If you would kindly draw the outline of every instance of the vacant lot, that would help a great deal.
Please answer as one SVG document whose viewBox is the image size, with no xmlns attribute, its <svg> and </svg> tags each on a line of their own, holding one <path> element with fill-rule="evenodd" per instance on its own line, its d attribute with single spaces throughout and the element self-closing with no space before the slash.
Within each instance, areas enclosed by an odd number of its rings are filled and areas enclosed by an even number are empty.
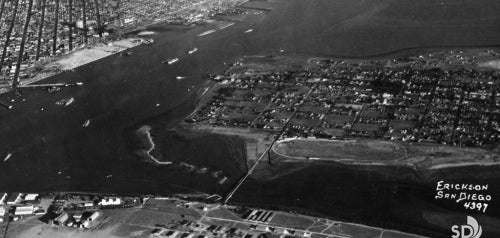
<svg viewBox="0 0 500 238">
<path fill-rule="evenodd" d="M 404 157 L 406 153 L 404 149 L 395 143 L 383 141 L 373 141 L 369 140 L 351 141 L 319 140 L 311 140 L 298 139 L 279 142 L 274 146 L 273 151 L 285 157 L 304 158 L 309 158 L 314 157 L 324 159 L 343 160 L 372 161 L 393 161 Z"/>
</svg>

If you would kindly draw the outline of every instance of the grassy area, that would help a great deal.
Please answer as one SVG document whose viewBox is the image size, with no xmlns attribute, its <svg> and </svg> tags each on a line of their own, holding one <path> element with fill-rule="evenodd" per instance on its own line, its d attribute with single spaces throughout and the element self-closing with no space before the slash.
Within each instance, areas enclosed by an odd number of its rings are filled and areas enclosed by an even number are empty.
<svg viewBox="0 0 500 238">
<path fill-rule="evenodd" d="M 270 224 L 280 226 L 285 226 L 295 228 L 306 229 L 312 225 L 313 225 L 314 221 L 312 219 L 300 216 L 292 215 L 291 214 L 277 213 L 270 222 Z"/>
</svg>

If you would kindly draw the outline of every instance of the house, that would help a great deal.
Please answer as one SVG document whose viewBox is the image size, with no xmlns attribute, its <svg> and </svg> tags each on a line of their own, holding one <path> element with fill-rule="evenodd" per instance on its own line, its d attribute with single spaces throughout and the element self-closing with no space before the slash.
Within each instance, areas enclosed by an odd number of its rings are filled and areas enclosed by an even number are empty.
<svg viewBox="0 0 500 238">
<path fill-rule="evenodd" d="M 15 207 L 15 211 L 14 215 L 18 216 L 27 215 L 33 215 L 34 213 L 34 206 L 32 205 L 28 206 L 21 206 Z"/>
</svg>

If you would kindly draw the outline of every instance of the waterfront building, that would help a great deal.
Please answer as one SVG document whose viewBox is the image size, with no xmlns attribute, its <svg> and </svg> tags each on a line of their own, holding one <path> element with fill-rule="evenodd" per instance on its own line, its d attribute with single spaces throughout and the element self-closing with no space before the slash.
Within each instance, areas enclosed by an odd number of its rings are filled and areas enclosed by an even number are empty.
<svg viewBox="0 0 500 238">
<path fill-rule="evenodd" d="M 33 215 L 34 211 L 34 206 L 32 205 L 28 206 L 19 206 L 15 208 L 15 213 L 13 214 L 17 216 L 28 215 Z"/>
<path fill-rule="evenodd" d="M 24 194 L 20 193 L 13 193 L 9 198 L 7 201 L 7 205 L 11 205 L 18 204 L 22 202 L 22 195 Z"/>
<path fill-rule="evenodd" d="M 120 198 L 103 198 L 98 204 L 98 205 L 103 206 L 114 206 L 121 205 L 122 202 Z"/>
<path fill-rule="evenodd" d="M 100 215 L 100 213 L 96 211 L 92 213 L 93 214 L 89 216 L 88 221 L 95 221 Z"/>
<path fill-rule="evenodd" d="M 24 200 L 27 202 L 31 202 L 35 201 L 39 198 L 39 194 L 28 194 L 26 195 Z"/>
</svg>

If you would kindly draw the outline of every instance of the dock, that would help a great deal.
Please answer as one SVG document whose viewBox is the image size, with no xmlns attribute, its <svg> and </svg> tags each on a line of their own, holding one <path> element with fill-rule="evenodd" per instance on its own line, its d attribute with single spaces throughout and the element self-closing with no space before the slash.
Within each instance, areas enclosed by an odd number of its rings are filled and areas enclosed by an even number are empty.
<svg viewBox="0 0 500 238">
<path fill-rule="evenodd" d="M 78 86 L 82 86 L 83 84 L 83 82 L 78 82 L 74 83 L 62 83 L 44 84 L 35 84 L 25 85 L 21 85 L 17 88 L 28 88 L 53 87 L 63 87 Z"/>
</svg>

